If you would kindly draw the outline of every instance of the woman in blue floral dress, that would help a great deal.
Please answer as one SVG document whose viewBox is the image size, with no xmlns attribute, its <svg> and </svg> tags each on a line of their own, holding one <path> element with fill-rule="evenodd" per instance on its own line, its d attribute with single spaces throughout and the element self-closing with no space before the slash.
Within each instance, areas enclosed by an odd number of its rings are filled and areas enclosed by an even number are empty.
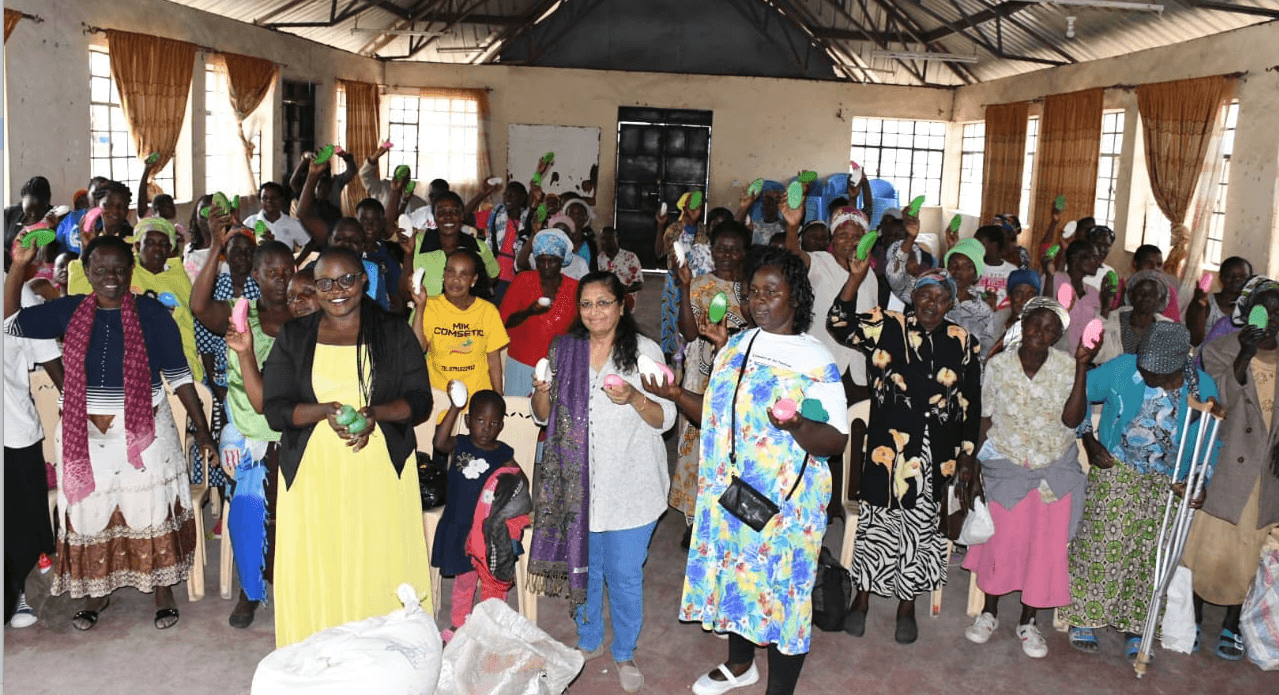
<svg viewBox="0 0 1279 695">
<path fill-rule="evenodd" d="M 717 354 L 704 398 L 674 386 L 665 388 L 686 414 L 700 414 L 702 431 L 698 494 L 679 619 L 700 622 L 705 629 L 728 634 L 729 660 L 695 682 L 691 691 L 698 695 L 714 695 L 757 682 L 760 676 L 754 662 L 755 646 L 768 645 L 769 693 L 793 693 L 810 643 L 812 592 L 831 490 L 828 457 L 841 455 L 847 438 L 846 399 L 832 356 L 818 340 L 805 332 L 811 323 L 813 295 L 804 264 L 790 252 L 777 251 L 763 257 L 749 277 L 748 304 L 757 328 L 734 335 Z M 781 508 L 758 533 L 717 502 L 735 475 Z M 782 398 L 802 405 L 799 412 L 782 422 L 770 410 Z"/>
</svg>

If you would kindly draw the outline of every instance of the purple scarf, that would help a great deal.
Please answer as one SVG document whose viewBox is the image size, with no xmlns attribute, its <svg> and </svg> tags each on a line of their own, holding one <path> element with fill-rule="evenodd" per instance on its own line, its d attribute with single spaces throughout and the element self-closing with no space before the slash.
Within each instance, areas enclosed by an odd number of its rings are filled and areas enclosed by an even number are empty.
<svg viewBox="0 0 1279 695">
<path fill-rule="evenodd" d="M 550 394 L 551 407 L 543 456 L 536 468 L 533 485 L 534 503 L 534 524 L 529 566 L 530 584 L 534 591 L 546 596 L 566 597 L 574 607 L 585 602 L 588 576 L 589 508 L 589 431 L 590 346 L 587 340 L 566 335 L 555 339 L 548 354 L 554 371 Z"/>
</svg>

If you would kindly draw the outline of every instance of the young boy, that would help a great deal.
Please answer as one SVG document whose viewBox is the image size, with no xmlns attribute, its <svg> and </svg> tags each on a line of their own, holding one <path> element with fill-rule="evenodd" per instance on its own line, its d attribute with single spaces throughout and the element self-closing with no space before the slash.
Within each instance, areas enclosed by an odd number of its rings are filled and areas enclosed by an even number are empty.
<svg viewBox="0 0 1279 695">
<path fill-rule="evenodd" d="M 469 434 L 451 435 L 461 409 L 452 403 L 436 429 L 433 444 L 436 456 L 451 454 L 444 510 L 432 546 L 432 565 L 439 568 L 443 576 L 454 576 L 451 604 L 451 623 L 454 630 L 463 625 L 474 605 L 476 587 L 480 585 L 482 601 L 491 598 L 505 599 L 511 584 L 494 580 L 486 572 L 482 578 L 475 560 L 467 554 L 467 539 L 472 530 L 477 506 L 481 504 L 481 495 L 490 477 L 512 466 L 518 471 L 512 447 L 497 440 L 504 426 L 506 407 L 504 399 L 495 391 L 486 389 L 472 395 L 464 418 Z M 451 630 L 446 632 L 446 637 L 451 637 Z"/>
<path fill-rule="evenodd" d="M 244 219 L 243 223 L 246 228 L 253 229 L 257 221 L 261 220 L 265 222 L 275 240 L 283 242 L 295 251 L 312 241 L 312 236 L 299 220 L 284 213 L 284 207 L 288 202 L 288 196 L 282 184 L 271 181 L 262 184 L 259 190 L 260 211 Z"/>
<path fill-rule="evenodd" d="M 992 224 L 978 229 L 974 236 L 984 247 L 984 269 L 978 284 L 983 294 L 994 294 L 994 308 L 1001 306 L 1007 295 L 1007 279 L 1018 267 L 1004 259 L 1008 241 L 1003 229 Z"/>
<path fill-rule="evenodd" d="M 641 264 L 635 253 L 621 248 L 614 227 L 606 226 L 600 232 L 600 251 L 599 266 L 601 270 L 607 270 L 614 273 L 622 283 L 627 293 L 625 300 L 628 307 L 634 308 L 635 296 L 642 287 L 643 281 Z"/>
</svg>

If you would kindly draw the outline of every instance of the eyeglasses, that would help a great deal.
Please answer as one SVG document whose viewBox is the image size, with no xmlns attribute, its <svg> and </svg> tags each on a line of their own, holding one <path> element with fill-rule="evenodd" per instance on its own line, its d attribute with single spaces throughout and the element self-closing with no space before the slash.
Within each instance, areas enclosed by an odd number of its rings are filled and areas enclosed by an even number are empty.
<svg viewBox="0 0 1279 695">
<path fill-rule="evenodd" d="M 593 303 L 586 301 L 579 302 L 578 305 L 580 311 L 587 311 L 593 308 L 607 309 L 618 303 L 618 300 L 612 299 L 603 299 Z"/>
<path fill-rule="evenodd" d="M 350 289 L 364 273 L 361 272 L 351 272 L 335 278 L 316 278 L 314 283 L 317 290 L 321 292 L 329 292 L 333 290 L 335 283 L 343 289 Z"/>
</svg>

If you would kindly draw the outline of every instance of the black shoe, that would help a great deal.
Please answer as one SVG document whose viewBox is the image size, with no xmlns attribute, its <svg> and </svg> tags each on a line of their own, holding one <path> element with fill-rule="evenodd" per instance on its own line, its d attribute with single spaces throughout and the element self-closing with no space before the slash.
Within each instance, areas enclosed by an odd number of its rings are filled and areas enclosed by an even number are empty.
<svg viewBox="0 0 1279 695">
<path fill-rule="evenodd" d="M 259 602 L 248 599 L 246 595 L 241 591 L 239 600 L 228 621 L 231 626 L 238 629 L 243 629 L 248 627 L 253 623 Z"/>
<path fill-rule="evenodd" d="M 846 616 L 843 627 L 845 632 L 855 637 L 861 637 L 864 635 L 867 612 L 853 609 Z"/>
<path fill-rule="evenodd" d="M 916 620 L 913 614 L 898 617 L 896 622 L 895 641 L 900 644 L 910 644 L 916 642 L 918 635 L 918 628 Z"/>
</svg>

